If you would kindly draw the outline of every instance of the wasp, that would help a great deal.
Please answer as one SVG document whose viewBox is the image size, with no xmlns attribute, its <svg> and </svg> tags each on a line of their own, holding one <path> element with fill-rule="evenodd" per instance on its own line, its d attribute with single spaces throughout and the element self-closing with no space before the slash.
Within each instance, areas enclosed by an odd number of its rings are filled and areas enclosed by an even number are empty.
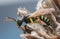
<svg viewBox="0 0 60 39">
<path fill-rule="evenodd" d="M 28 16 L 25 16 L 21 19 L 23 20 L 17 20 L 13 18 L 9 17 L 7 17 L 7 18 L 12 20 L 16 22 L 18 26 L 18 27 L 22 27 L 21 26 L 24 21 L 26 24 L 30 23 L 37 23 L 41 21 L 43 21 L 47 24 L 49 25 L 49 21 L 50 21 L 48 18 L 48 17 L 41 15 L 42 16 L 32 17 L 28 18 Z M 26 30 L 29 32 L 30 30 L 26 28 L 26 25 L 23 27 L 23 30 L 27 31 Z M 40 22 L 40 24 L 41 24 L 41 23 Z"/>
<path fill-rule="evenodd" d="M 33 13 L 29 12 L 28 11 L 28 10 L 24 8 L 25 9 L 22 9 L 18 8 L 18 12 L 17 15 L 19 16 L 23 16 L 23 19 L 22 20 L 27 23 L 31 23 L 38 22 L 42 25 L 45 25 L 43 24 L 44 23 L 49 26 L 50 25 L 49 21 L 50 23 L 50 19 L 47 15 L 46 17 L 45 14 L 49 14 L 49 12 L 54 12 L 56 10 L 53 8 L 41 9 L 37 10 L 34 12 Z M 24 16 L 24 14 L 26 15 L 28 16 Z M 41 21 L 44 22 L 42 24 Z"/>
<path fill-rule="evenodd" d="M 48 17 L 41 15 L 42 16 L 32 17 L 28 18 L 28 16 L 23 17 L 23 19 L 18 21 L 17 24 L 19 24 L 20 27 L 22 23 L 25 22 L 26 24 L 31 23 L 39 23 L 41 21 L 45 22 L 47 25 L 51 25 L 49 23 L 50 19 Z"/>
<path fill-rule="evenodd" d="M 49 12 L 54 12 L 55 10 L 54 8 L 40 9 L 35 11 L 36 12 L 31 13 L 26 11 L 26 13 L 25 13 L 25 10 L 18 9 L 18 14 L 17 14 L 18 16 L 23 16 L 23 19 L 22 20 L 23 22 L 25 22 L 25 23 L 39 23 L 40 25 L 48 28 L 49 27 L 52 30 L 56 27 L 52 25 L 57 25 L 53 23 L 53 24 L 51 24 L 51 19 L 50 19 L 51 17 L 49 18 L 50 13 Z M 27 16 L 24 16 L 24 14 L 27 15 Z M 27 13 L 28 13 L 28 16 Z M 21 12 L 21 11 L 23 11 Z M 47 15 L 46 14 L 47 14 Z M 49 14 L 49 15 L 48 14 Z M 48 16 L 47 16 L 48 15 Z M 52 22 L 53 22 L 53 21 Z"/>
</svg>

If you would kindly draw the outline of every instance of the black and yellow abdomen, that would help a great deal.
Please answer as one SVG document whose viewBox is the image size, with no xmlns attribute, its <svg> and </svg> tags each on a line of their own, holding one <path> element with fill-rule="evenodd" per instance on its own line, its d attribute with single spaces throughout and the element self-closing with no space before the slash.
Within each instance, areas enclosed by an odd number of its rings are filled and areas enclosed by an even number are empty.
<svg viewBox="0 0 60 39">
<path fill-rule="evenodd" d="M 38 17 L 41 19 L 39 20 L 41 20 L 47 24 L 48 25 L 50 25 L 49 21 L 50 23 L 50 19 L 46 16 L 42 15 Z"/>
</svg>

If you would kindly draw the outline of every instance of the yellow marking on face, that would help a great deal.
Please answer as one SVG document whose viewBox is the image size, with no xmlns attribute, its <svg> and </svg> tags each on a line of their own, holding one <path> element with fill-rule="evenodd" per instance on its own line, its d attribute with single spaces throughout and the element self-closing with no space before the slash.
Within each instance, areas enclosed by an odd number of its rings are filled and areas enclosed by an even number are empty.
<svg viewBox="0 0 60 39">
<path fill-rule="evenodd" d="M 33 19 L 31 17 L 30 19 L 31 23 L 33 23 Z"/>
</svg>

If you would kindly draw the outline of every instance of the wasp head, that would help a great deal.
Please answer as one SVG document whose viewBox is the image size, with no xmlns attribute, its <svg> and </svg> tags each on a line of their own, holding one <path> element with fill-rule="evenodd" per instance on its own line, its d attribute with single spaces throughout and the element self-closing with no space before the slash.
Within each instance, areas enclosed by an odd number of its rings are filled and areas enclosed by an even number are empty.
<svg viewBox="0 0 60 39">
<path fill-rule="evenodd" d="M 21 20 L 17 20 L 16 22 L 19 28 L 22 24 L 24 22 Z"/>
</svg>

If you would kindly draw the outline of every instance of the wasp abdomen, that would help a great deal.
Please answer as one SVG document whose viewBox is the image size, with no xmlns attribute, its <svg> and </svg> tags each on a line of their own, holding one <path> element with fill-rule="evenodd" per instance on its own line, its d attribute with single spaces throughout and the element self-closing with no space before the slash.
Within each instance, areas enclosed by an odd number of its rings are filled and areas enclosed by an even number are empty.
<svg viewBox="0 0 60 39">
<path fill-rule="evenodd" d="M 44 21 L 48 26 L 50 23 L 49 24 L 50 20 L 47 16 L 40 15 L 42 16 L 39 16 L 40 20 Z"/>
</svg>

